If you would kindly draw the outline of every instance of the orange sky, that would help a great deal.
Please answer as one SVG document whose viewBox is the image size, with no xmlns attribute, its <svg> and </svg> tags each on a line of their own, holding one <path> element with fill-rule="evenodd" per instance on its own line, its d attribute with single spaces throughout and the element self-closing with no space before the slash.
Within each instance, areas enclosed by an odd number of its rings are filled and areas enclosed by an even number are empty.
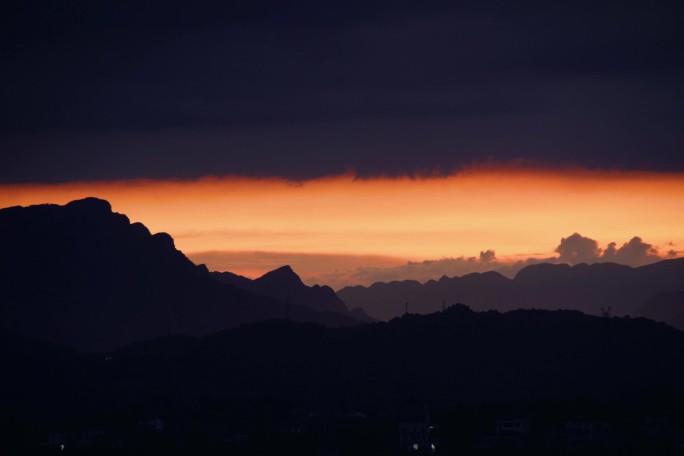
<svg viewBox="0 0 684 456">
<path fill-rule="evenodd" d="M 287 254 L 327 254 L 328 264 L 319 264 L 321 272 L 339 267 L 330 257 L 352 254 L 347 265 L 375 260 L 383 264 L 456 256 L 477 256 L 481 250 L 495 249 L 499 258 L 510 256 L 551 256 L 561 237 L 577 232 L 597 240 L 602 247 L 611 241 L 624 242 L 636 235 L 662 249 L 684 246 L 684 174 L 596 172 L 577 170 L 570 172 L 510 169 L 485 169 L 436 178 L 377 178 L 359 181 L 347 175 L 294 183 L 275 179 L 254 179 L 237 177 L 207 178 L 191 181 L 132 181 L 56 184 L 0 185 L 0 206 L 63 203 L 87 196 L 96 196 L 111 201 L 114 210 L 143 223 L 153 232 L 166 231 L 174 237 L 177 247 L 192 257 L 196 252 L 229 251 L 237 254 L 256 251 L 278 253 L 278 261 L 287 259 Z M 236 265 L 222 263 L 221 268 L 253 276 L 277 266 L 240 260 L 235 256 Z"/>
</svg>

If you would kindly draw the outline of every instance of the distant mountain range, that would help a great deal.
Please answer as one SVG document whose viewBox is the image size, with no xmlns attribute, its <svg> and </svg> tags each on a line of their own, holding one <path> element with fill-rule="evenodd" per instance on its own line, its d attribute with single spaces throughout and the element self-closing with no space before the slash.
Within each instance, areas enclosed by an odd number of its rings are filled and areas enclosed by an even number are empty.
<svg viewBox="0 0 684 456">
<path fill-rule="evenodd" d="M 684 291 L 672 291 L 668 292 L 660 292 L 651 297 L 639 310 L 638 315 L 658 321 L 666 322 L 677 328 L 684 330 Z"/>
<path fill-rule="evenodd" d="M 596 315 L 609 310 L 614 315 L 648 316 L 684 330 L 684 257 L 635 268 L 611 263 L 583 264 L 571 266 L 564 264 L 541 264 L 528 266 L 520 271 L 513 279 L 509 279 L 496 272 L 476 273 L 460 277 L 444 277 L 424 283 L 409 280 L 400 282 L 376 283 L 368 287 L 361 286 L 347 287 L 338 291 L 338 295 L 348 306 L 363 308 L 370 316 L 386 321 L 405 312 L 425 314 L 439 310 L 445 305 L 461 302 L 477 310 L 493 310 L 505 311 L 520 308 L 553 309 L 573 309 Z"/>
<path fill-rule="evenodd" d="M 335 293 L 330 287 L 315 285 L 311 287 L 306 286 L 290 266 L 286 265 L 269 272 L 254 280 L 229 272 L 210 272 L 211 276 L 222 283 L 231 285 L 257 295 L 270 297 L 281 301 L 287 304 L 295 304 L 305 306 L 320 311 L 335 312 L 344 315 L 348 314 L 362 321 L 370 322 L 375 320 L 367 315 L 362 309 L 356 309 L 350 313 L 346 305 Z"/>
<path fill-rule="evenodd" d="M 333 301 L 324 289 L 310 290 L 310 300 L 300 301 L 295 293 L 288 305 L 266 293 L 254 294 L 241 287 L 218 283 L 204 266 L 196 266 L 175 248 L 173 239 L 166 233 L 151 234 L 140 222 L 131 224 L 126 216 L 112 212 L 109 202 L 88 197 L 63 206 L 45 205 L 0 209 L 0 327 L 13 332 L 55 342 L 86 351 L 109 350 L 138 341 L 171 334 L 203 335 L 255 321 L 273 318 L 286 318 L 335 326 L 359 324 L 339 300 Z M 259 282 L 260 289 L 274 291 L 289 290 L 289 282 L 299 282 L 292 288 L 303 294 L 298 277 L 277 272 Z M 327 298 L 314 310 L 306 305 L 314 305 L 316 292 Z"/>
</svg>

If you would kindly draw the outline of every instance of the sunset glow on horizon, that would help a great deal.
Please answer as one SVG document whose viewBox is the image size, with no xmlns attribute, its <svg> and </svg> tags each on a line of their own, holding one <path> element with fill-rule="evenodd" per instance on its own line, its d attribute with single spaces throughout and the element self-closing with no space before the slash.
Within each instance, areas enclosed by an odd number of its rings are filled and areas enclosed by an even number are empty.
<svg viewBox="0 0 684 456">
<path fill-rule="evenodd" d="M 89 195 L 110 201 L 114 211 L 125 214 L 134 222 L 142 222 L 153 232 L 165 231 L 172 235 L 178 248 L 192 258 L 197 252 L 272 252 L 297 255 L 326 255 L 350 258 L 349 266 L 372 257 L 380 264 L 464 256 L 477 256 L 480 251 L 494 249 L 498 258 L 549 257 L 561 237 L 577 232 L 597 240 L 602 246 L 612 242 L 623 243 L 636 235 L 663 251 L 680 249 L 684 242 L 684 175 L 676 173 L 524 170 L 520 169 L 478 169 L 445 177 L 356 179 L 351 174 L 297 182 L 271 178 L 260 179 L 240 177 L 206 178 L 191 181 L 151 180 L 4 185 L 0 186 L 0 207 L 49 203 L 63 204 Z M 275 265 L 269 264 L 239 264 L 223 264 L 221 269 L 252 276 L 265 272 Z M 319 265 L 321 273 L 338 267 L 331 262 Z"/>
</svg>

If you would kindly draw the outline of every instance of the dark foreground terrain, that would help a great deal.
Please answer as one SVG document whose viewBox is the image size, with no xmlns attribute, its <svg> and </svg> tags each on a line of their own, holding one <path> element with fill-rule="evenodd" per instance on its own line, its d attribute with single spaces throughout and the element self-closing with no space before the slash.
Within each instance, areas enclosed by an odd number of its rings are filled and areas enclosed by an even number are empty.
<svg viewBox="0 0 684 456">
<path fill-rule="evenodd" d="M 0 341 L 3 386 L 0 395 L 0 429 L 3 454 L 311 454 L 368 455 L 433 452 L 440 454 L 681 454 L 684 449 L 684 333 L 666 325 L 643 319 L 590 317 L 575 311 L 548 311 L 474 312 L 460 304 L 426 316 L 408 315 L 391 321 L 344 328 L 328 328 L 315 324 L 273 320 L 248 325 L 202 337 L 172 336 L 150 340 L 107 353 L 83 354 L 45 342 L 5 333 Z"/>
</svg>

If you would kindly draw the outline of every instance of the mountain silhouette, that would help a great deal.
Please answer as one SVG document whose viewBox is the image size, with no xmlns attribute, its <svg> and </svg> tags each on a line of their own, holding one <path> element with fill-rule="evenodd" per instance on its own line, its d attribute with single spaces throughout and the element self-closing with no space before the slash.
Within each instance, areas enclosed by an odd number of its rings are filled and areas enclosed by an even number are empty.
<svg viewBox="0 0 684 456">
<path fill-rule="evenodd" d="M 151 234 L 143 224 L 130 222 L 126 216 L 112 212 L 110 203 L 93 197 L 61 205 L 45 205 L 0 209 L 0 317 L 0 326 L 17 333 L 53 341 L 86 351 L 108 350 L 137 341 L 170 334 L 202 335 L 254 321 L 272 318 L 289 318 L 299 321 L 311 321 L 335 326 L 357 324 L 357 320 L 348 315 L 317 311 L 294 304 L 285 308 L 282 302 L 263 296 L 258 296 L 236 287 L 219 283 L 211 277 L 205 266 L 196 266 L 175 248 L 173 240 L 167 233 Z"/>
<path fill-rule="evenodd" d="M 441 309 L 444 303 L 462 302 L 477 310 L 487 310 L 491 309 L 503 311 L 520 308 L 557 309 L 573 309 L 596 315 L 609 308 L 613 315 L 649 315 L 644 306 L 656 293 L 684 291 L 684 259 L 674 259 L 636 268 L 612 263 L 582 264 L 571 266 L 564 264 L 540 264 L 528 266 L 517 273 L 514 279 L 509 279 L 495 272 L 469 274 L 462 277 L 443 277 L 437 281 L 432 280 L 422 284 L 416 281 L 376 283 L 368 287 L 358 286 L 342 288 L 337 294 L 349 307 L 360 307 L 373 317 L 386 320 L 405 313 L 407 303 L 409 312 L 418 313 L 429 313 Z M 675 320 L 669 319 L 668 323 L 676 325 Z"/>
<path fill-rule="evenodd" d="M 333 404 L 343 401 L 356 408 L 365 404 L 394 404 L 411 399 L 426 403 L 450 404 L 518 400 L 561 400 L 577 398 L 587 394 L 600 399 L 619 398 L 654 388 L 679 388 L 684 382 L 684 365 L 678 361 L 684 348 L 684 333 L 666 325 L 640 318 L 589 316 L 576 311 L 531 310 L 475 312 L 460 304 L 430 315 L 410 314 L 385 322 L 342 328 L 328 328 L 315 324 L 273 320 L 255 323 L 201 337 L 164 337 L 133 344 L 103 356 L 84 355 L 17 337 L 0 337 L 0 357 L 16 389 L 0 391 L 0 402 L 11 399 L 37 408 L 64 407 L 71 413 L 88 413 L 94 400 L 105 414 L 108 409 L 138 408 L 143 404 L 169 404 L 169 408 L 202 403 L 209 391 L 216 398 L 256 401 L 267 396 L 295 404 Z M 59 364 L 67 367 L 55 368 L 52 379 L 37 374 L 47 367 Z"/>
<path fill-rule="evenodd" d="M 657 321 L 666 322 L 679 329 L 684 331 L 684 291 L 673 291 L 671 292 L 662 292 L 655 295 L 648 300 L 640 309 L 639 315 Z"/>
<path fill-rule="evenodd" d="M 258 295 L 267 296 L 281 301 L 285 303 L 301 305 L 320 311 L 329 311 L 352 316 L 362 321 L 374 321 L 360 309 L 353 313 L 349 311 L 345 305 L 330 287 L 315 285 L 311 287 L 306 286 L 288 264 L 279 268 L 269 272 L 254 280 L 228 272 L 211 272 L 211 276 L 223 283 L 237 287 Z"/>
</svg>

